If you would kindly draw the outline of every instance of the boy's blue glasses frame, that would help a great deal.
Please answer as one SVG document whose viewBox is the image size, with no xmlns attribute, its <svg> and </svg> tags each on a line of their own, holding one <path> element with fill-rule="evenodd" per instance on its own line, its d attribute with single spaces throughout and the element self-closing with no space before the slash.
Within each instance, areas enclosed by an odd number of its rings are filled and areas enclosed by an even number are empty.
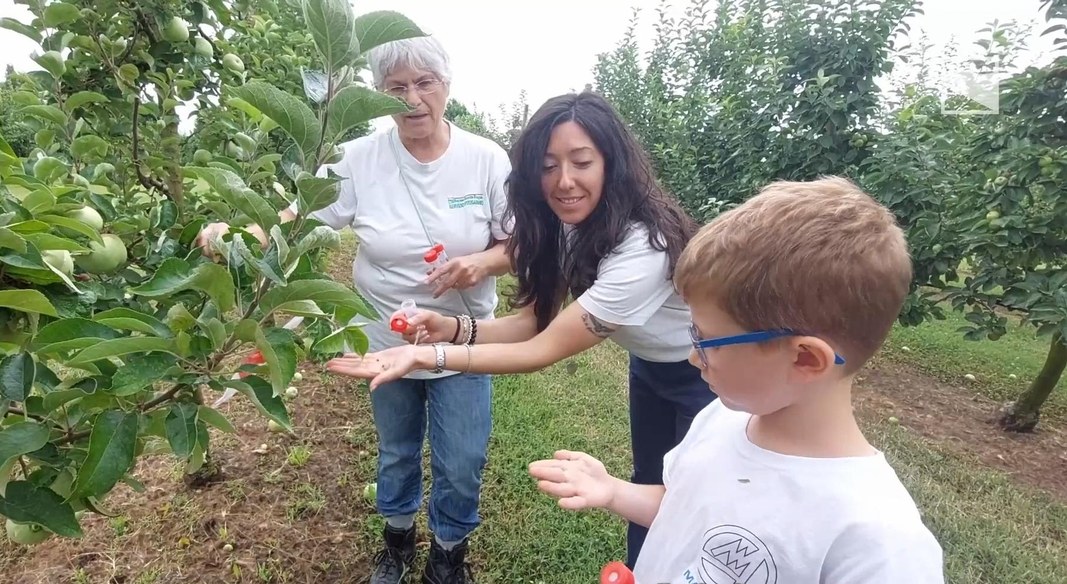
<svg viewBox="0 0 1067 584">
<path fill-rule="evenodd" d="M 787 329 L 764 330 L 713 338 L 701 339 L 695 325 L 690 324 L 689 330 L 693 345 L 701 359 L 702 364 L 705 368 L 708 366 L 704 349 L 739 344 L 756 343 L 787 336 L 798 336 L 797 332 Z M 845 359 L 835 352 L 834 365 L 841 365 L 845 364 Z"/>
</svg>

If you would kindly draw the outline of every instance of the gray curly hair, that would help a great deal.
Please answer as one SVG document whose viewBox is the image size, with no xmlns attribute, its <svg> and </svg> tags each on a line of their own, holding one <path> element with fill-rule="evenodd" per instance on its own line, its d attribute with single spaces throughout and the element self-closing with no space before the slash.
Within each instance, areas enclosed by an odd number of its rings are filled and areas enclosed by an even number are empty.
<svg viewBox="0 0 1067 584">
<path fill-rule="evenodd" d="M 439 41 L 431 35 L 389 42 L 375 47 L 367 52 L 367 61 L 373 76 L 373 82 L 378 89 L 382 89 L 385 78 L 394 71 L 405 66 L 415 69 L 428 70 L 438 77 L 442 82 L 451 83 L 451 73 L 449 56 Z"/>
</svg>

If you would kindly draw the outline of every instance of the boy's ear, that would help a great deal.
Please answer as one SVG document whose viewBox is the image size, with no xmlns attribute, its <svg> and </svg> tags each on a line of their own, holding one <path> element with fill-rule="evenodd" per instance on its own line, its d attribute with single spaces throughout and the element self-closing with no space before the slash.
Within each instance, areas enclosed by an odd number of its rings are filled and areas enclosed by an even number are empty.
<svg viewBox="0 0 1067 584">
<path fill-rule="evenodd" d="M 798 381 L 808 381 L 825 374 L 835 367 L 835 353 L 832 347 L 824 341 L 816 337 L 804 336 L 790 338 L 790 347 L 793 358 L 793 374 L 798 376 Z"/>
</svg>

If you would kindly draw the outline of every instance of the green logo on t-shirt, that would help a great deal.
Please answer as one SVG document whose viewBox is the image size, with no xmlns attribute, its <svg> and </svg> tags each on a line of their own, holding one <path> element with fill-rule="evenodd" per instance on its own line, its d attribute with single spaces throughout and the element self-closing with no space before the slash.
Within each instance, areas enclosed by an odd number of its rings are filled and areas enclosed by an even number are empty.
<svg viewBox="0 0 1067 584">
<path fill-rule="evenodd" d="M 449 209 L 456 209 L 471 206 L 480 206 L 484 204 L 484 194 L 477 193 L 479 194 L 470 194 L 454 197 L 448 197 L 448 203 Z"/>
</svg>

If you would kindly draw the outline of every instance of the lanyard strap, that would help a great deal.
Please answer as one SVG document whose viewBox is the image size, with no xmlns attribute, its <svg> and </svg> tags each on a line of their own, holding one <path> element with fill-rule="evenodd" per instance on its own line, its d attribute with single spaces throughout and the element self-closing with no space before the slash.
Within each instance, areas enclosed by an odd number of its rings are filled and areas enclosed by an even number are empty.
<svg viewBox="0 0 1067 584">
<path fill-rule="evenodd" d="M 390 141 L 396 162 L 399 175 L 408 195 L 430 247 L 432 247 L 438 242 L 431 235 L 422 215 L 420 207 L 406 178 L 402 168 L 403 164 L 397 145 L 399 141 L 398 130 L 391 132 Z M 452 288 L 459 296 L 469 314 L 473 315 L 473 310 L 465 295 L 457 288 Z"/>
</svg>

